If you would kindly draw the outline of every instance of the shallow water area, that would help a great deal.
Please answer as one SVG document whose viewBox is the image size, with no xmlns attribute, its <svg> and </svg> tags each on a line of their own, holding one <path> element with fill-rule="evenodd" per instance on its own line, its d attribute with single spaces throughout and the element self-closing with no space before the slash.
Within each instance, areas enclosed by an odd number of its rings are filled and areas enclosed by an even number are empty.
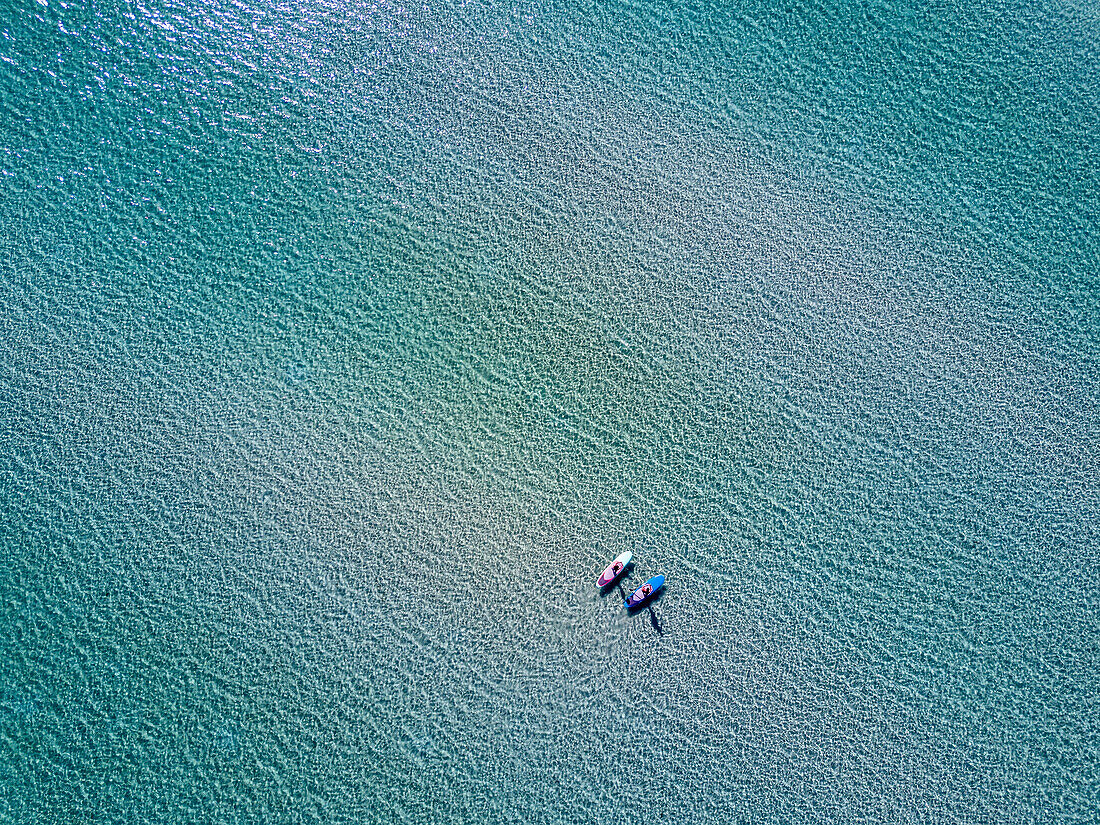
<svg viewBox="0 0 1100 825">
<path fill-rule="evenodd" d="M 619 822 L 646 799 L 653 822 L 1076 822 L 1090 819 L 1100 781 L 1096 721 L 1100 511 L 1100 289 L 1097 19 L 1078 4 L 998 4 L 958 11 L 906 4 L 387 4 L 147 3 L 127 6 L 39 1 L 13 5 L 0 19 L 0 746 L 0 821 Z M 624 598 L 656 572 L 669 582 L 648 608 L 628 616 Z M 593 582 L 626 549 L 635 568 L 605 594 Z"/>
</svg>

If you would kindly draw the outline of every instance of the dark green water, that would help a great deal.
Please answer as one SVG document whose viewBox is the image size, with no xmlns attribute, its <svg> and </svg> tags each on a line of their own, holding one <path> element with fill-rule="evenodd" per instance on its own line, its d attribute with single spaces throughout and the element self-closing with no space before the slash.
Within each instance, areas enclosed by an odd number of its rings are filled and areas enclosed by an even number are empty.
<svg viewBox="0 0 1100 825">
<path fill-rule="evenodd" d="M 642 809 L 653 822 L 1091 822 L 1100 802 L 1100 13 L 1090 4 L 702 4 L 97 2 L 6 0 L 0 21 L 0 822 L 471 822 L 620 823 Z M 661 571 L 670 584 L 653 609 L 632 617 L 592 587 L 600 568 L 625 548 L 636 553 L 632 584 Z"/>
</svg>

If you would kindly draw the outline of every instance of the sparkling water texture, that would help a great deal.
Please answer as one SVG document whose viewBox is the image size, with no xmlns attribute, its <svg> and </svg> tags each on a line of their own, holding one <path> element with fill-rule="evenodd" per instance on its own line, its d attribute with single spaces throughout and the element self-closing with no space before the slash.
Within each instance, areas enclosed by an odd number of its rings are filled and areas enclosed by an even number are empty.
<svg viewBox="0 0 1100 825">
<path fill-rule="evenodd" d="M 233 0 L 0 0 L 0 823 L 586 823 L 991 822 L 1096 822 L 1100 791 L 1100 15 L 1094 2 L 884 3 L 400 2 Z M 627 616 L 622 594 L 659 572 L 669 584 L 651 609 Z M 594 578 L 624 549 L 637 561 L 623 588 L 600 595 Z"/>
</svg>

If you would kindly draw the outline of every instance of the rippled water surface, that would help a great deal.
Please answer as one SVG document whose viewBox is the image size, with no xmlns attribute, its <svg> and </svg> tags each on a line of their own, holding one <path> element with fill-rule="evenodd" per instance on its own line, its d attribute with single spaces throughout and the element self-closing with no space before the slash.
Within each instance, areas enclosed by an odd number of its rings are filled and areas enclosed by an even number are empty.
<svg viewBox="0 0 1100 825">
<path fill-rule="evenodd" d="M 618 822 L 642 811 L 654 822 L 1087 822 L 1096 814 L 1100 782 L 1100 17 L 1091 3 L 881 4 L 429 3 L 8 0 L 0 10 L 0 792 L 0 822 Z M 600 568 L 624 549 L 636 554 L 626 590 L 658 571 L 669 578 L 663 597 L 634 617 L 593 587 Z"/>
</svg>

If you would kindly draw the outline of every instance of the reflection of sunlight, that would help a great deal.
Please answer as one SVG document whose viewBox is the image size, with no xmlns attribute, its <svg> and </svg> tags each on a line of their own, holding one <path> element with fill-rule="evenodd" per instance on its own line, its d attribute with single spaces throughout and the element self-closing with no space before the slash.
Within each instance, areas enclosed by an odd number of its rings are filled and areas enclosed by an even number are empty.
<svg viewBox="0 0 1100 825">
<path fill-rule="evenodd" d="M 1093 21 L 1100 20 L 1100 3 L 1095 0 L 1057 0 L 1057 5 L 1072 13 L 1081 15 L 1092 19 Z"/>
</svg>

